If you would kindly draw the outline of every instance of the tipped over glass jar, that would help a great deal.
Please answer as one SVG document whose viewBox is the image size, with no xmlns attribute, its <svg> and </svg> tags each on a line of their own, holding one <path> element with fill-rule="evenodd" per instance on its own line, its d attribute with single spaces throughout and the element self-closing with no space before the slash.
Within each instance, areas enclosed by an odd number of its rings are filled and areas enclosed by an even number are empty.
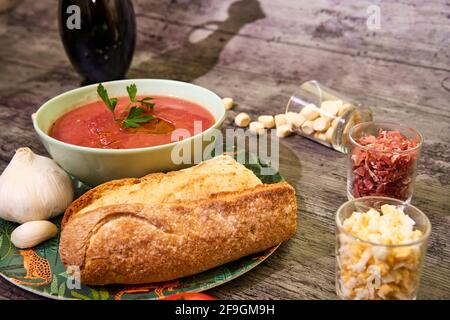
<svg viewBox="0 0 450 320">
<path fill-rule="evenodd" d="M 292 124 L 292 130 L 296 133 L 343 153 L 347 152 L 348 132 L 355 124 L 372 120 L 372 113 L 370 108 L 362 106 L 361 104 L 325 86 L 314 80 L 310 80 L 302 84 L 298 90 L 291 97 L 286 108 L 286 115 L 288 122 Z"/>
<path fill-rule="evenodd" d="M 349 200 L 365 196 L 385 196 L 409 202 L 412 197 L 414 184 L 417 172 L 417 163 L 420 155 L 423 139 L 420 133 L 416 130 L 399 124 L 389 123 L 365 122 L 352 127 L 349 132 L 348 166 L 347 191 Z"/>
</svg>

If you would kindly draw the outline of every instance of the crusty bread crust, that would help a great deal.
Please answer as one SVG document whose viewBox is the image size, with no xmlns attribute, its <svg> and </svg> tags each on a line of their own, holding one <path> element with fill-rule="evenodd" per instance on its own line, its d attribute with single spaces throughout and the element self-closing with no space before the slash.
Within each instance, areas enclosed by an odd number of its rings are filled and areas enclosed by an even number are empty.
<svg viewBox="0 0 450 320">
<path fill-rule="evenodd" d="M 68 221 L 78 214 L 108 205 L 118 204 L 147 203 L 164 203 L 205 199 L 216 193 L 230 191 L 244 190 L 261 184 L 260 180 L 251 171 L 228 156 L 218 156 L 190 168 L 166 173 L 154 173 L 139 179 L 133 178 L 116 180 L 105 183 L 90 190 L 73 202 L 66 210 L 61 224 L 63 229 Z"/>
<path fill-rule="evenodd" d="M 135 204 L 113 205 L 78 214 L 69 221 L 62 232 L 59 250 L 63 264 L 79 266 L 81 271 L 81 281 L 86 284 L 101 285 L 116 283 L 125 284 L 135 284 L 167 281 L 197 273 L 272 247 L 290 238 L 296 232 L 296 215 L 297 208 L 294 188 L 285 182 L 275 184 L 261 185 L 242 191 L 216 194 L 210 199 L 176 203 Z"/>
</svg>

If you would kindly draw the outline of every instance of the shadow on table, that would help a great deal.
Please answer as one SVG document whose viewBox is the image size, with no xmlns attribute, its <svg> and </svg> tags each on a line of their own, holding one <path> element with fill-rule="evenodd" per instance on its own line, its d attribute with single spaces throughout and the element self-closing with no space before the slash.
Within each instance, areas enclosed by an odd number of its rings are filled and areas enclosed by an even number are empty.
<svg viewBox="0 0 450 320">
<path fill-rule="evenodd" d="M 221 52 L 226 45 L 239 31 L 244 26 L 265 17 L 258 0 L 241 0 L 231 4 L 228 10 L 228 18 L 223 21 L 209 21 L 202 24 L 193 29 L 187 36 L 182 46 L 176 49 L 165 52 L 139 64 L 133 67 L 127 77 L 134 78 L 142 78 L 146 77 L 157 78 L 164 78 L 183 81 L 190 82 L 202 76 L 210 71 L 217 63 Z M 200 30 L 205 31 L 204 27 L 209 27 L 206 31 L 210 30 L 210 26 L 216 27 L 207 36 L 195 42 L 191 41 L 191 34 L 196 31 Z"/>
</svg>

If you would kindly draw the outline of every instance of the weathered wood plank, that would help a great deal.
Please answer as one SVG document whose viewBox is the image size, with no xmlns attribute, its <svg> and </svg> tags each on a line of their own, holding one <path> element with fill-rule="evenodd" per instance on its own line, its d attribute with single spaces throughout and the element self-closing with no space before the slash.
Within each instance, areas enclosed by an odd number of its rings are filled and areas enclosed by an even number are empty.
<svg viewBox="0 0 450 320">
<path fill-rule="evenodd" d="M 311 48 L 354 56 L 364 56 L 370 59 L 414 65 L 427 68 L 449 70 L 450 53 L 450 43 L 448 36 L 450 29 L 450 6 L 445 0 L 424 2 L 419 0 L 411 1 L 363 1 L 351 2 L 331 0 L 307 1 L 286 1 L 282 2 L 263 0 L 261 1 L 242 1 L 235 5 L 236 11 L 248 10 L 251 14 L 260 11 L 267 17 L 243 28 L 239 33 L 242 36 L 307 48 Z M 191 27 L 198 26 L 213 27 L 205 21 L 221 21 L 230 16 L 228 2 L 218 0 L 202 1 L 180 1 L 174 2 L 146 1 L 140 0 L 138 15 L 173 24 L 179 24 Z M 369 14 L 367 8 L 374 4 L 379 6 L 381 15 L 380 30 L 369 31 L 366 24 Z M 223 31 L 234 33 L 231 28 Z"/>
</svg>

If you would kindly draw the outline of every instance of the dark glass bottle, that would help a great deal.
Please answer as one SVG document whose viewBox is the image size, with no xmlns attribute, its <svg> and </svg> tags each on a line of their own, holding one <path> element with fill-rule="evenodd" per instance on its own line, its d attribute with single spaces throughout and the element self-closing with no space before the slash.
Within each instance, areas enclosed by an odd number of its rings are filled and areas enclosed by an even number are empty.
<svg viewBox="0 0 450 320">
<path fill-rule="evenodd" d="M 133 57 L 136 39 L 136 25 L 133 7 L 131 0 L 59 0 L 59 24 L 60 34 L 67 54 L 72 64 L 80 75 L 82 75 L 85 83 L 92 83 L 120 79 L 124 77 Z"/>
</svg>

